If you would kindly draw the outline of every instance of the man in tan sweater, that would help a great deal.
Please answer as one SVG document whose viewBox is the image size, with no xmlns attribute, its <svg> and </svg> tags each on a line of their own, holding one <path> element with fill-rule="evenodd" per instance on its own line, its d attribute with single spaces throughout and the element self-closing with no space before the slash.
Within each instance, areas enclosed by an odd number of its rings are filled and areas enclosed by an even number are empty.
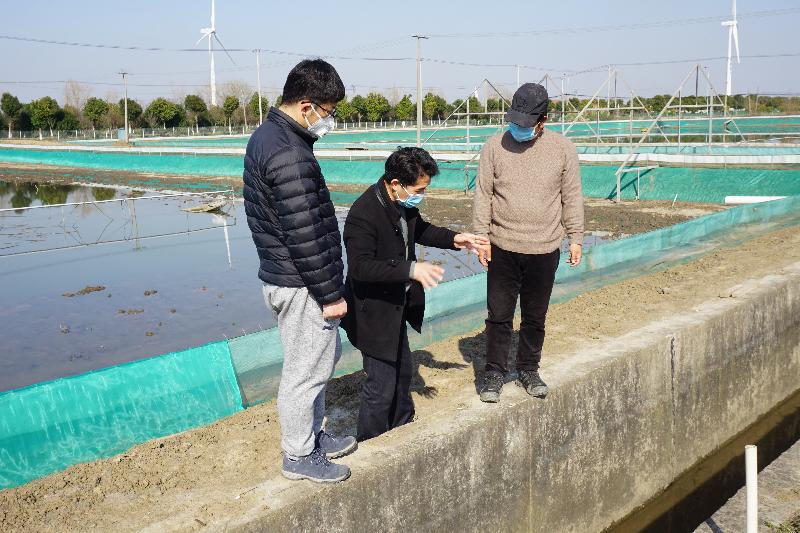
<svg viewBox="0 0 800 533">
<path fill-rule="evenodd" d="M 560 246 L 565 234 L 569 237 L 569 264 L 576 267 L 581 260 L 584 225 L 584 210 L 578 158 L 574 144 L 559 133 L 544 129 L 549 101 L 546 88 L 529 82 L 518 89 L 507 114 L 508 130 L 488 140 L 481 151 L 474 205 L 473 227 L 475 233 L 489 238 L 492 246 L 482 254 L 481 262 L 488 267 L 487 296 L 488 318 L 486 322 L 487 348 L 485 378 L 480 390 L 481 401 L 497 402 L 505 379 L 515 310 L 519 298 L 522 316 L 516 364 L 518 383 L 531 395 L 544 398 L 548 388 L 538 373 L 545 333 L 545 320 L 560 255 Z"/>
</svg>

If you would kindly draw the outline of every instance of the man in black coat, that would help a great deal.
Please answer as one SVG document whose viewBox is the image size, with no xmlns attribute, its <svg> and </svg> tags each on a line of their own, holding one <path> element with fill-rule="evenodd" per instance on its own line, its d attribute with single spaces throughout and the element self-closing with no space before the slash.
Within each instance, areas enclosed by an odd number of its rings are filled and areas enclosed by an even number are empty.
<svg viewBox="0 0 800 533">
<path fill-rule="evenodd" d="M 445 249 L 469 249 L 476 253 L 488 246 L 488 240 L 471 234 L 460 234 L 445 228 L 437 227 L 423 220 L 417 208 L 438 167 L 434 159 L 422 148 L 402 148 L 393 153 L 386 162 L 384 176 L 364 193 L 352 206 L 345 222 L 344 237 L 348 263 L 348 274 L 345 286 L 349 312 L 342 324 L 352 344 L 362 352 L 364 369 L 367 375 L 361 390 L 357 440 L 366 440 L 411 421 L 414 415 L 414 407 L 410 392 L 413 364 L 407 336 L 406 323 L 419 332 L 423 323 L 425 302 L 424 289 L 434 288 L 443 278 L 444 269 L 430 263 L 416 261 L 415 244 Z"/>
<path fill-rule="evenodd" d="M 325 407 L 325 389 L 342 351 L 338 325 L 348 309 L 344 298 L 341 238 L 334 208 L 322 172 L 313 152 L 313 142 L 333 128 L 336 103 L 345 97 L 344 85 L 334 67 L 322 60 L 305 60 L 294 67 L 287 77 L 279 109 L 271 108 L 266 120 L 251 137 L 246 150 L 243 193 L 247 218 L 260 261 L 259 274 L 266 304 L 277 316 L 284 354 L 283 368 L 278 394 L 278 412 L 282 431 L 283 475 L 291 479 L 308 479 L 321 482 L 336 482 L 347 478 L 350 472 L 347 466 L 332 463 L 327 459 L 346 455 L 358 445 L 353 437 L 334 438 L 322 429 Z"/>
</svg>

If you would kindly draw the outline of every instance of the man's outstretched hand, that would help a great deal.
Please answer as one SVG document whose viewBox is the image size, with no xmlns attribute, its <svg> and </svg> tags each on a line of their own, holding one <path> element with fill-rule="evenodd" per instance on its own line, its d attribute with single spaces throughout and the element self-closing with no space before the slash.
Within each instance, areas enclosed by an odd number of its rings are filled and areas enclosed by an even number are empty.
<svg viewBox="0 0 800 533">
<path fill-rule="evenodd" d="M 454 246 L 459 249 L 466 249 L 478 255 L 479 251 L 490 244 L 489 239 L 486 237 L 468 233 L 460 233 L 455 236 L 454 241 Z"/>
</svg>

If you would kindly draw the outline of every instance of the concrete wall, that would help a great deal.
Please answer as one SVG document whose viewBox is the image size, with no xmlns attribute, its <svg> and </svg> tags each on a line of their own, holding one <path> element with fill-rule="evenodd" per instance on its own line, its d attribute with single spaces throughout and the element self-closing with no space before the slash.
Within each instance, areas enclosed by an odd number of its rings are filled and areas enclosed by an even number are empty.
<svg viewBox="0 0 800 533">
<path fill-rule="evenodd" d="M 358 452 L 344 461 L 354 470 L 352 479 L 332 487 L 270 480 L 258 489 L 263 504 L 226 524 L 226 531 L 598 531 L 612 524 L 662 491 L 672 480 L 800 388 L 800 262 L 782 274 L 751 281 L 680 316 L 652 324 L 607 343 L 603 349 L 577 353 L 548 366 L 545 374 L 552 386 L 550 396 L 543 401 L 530 398 L 514 385 L 506 386 L 500 405 L 480 404 L 472 389 L 443 402 L 441 412 L 363 444 Z"/>
</svg>

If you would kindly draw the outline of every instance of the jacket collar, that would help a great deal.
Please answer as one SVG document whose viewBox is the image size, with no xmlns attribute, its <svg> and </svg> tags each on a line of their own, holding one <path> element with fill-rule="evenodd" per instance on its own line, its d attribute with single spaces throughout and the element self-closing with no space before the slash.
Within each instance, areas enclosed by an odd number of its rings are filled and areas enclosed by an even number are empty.
<svg viewBox="0 0 800 533">
<path fill-rule="evenodd" d="M 277 124 L 284 126 L 293 132 L 306 142 L 311 148 L 318 137 L 311 133 L 286 113 L 275 107 L 271 107 L 269 111 L 267 119 Z"/>
<path fill-rule="evenodd" d="M 395 201 L 391 199 L 385 187 L 383 177 L 377 183 L 372 186 L 378 199 L 388 217 L 392 223 L 396 225 L 399 221 L 400 217 L 400 212 Z"/>
</svg>

